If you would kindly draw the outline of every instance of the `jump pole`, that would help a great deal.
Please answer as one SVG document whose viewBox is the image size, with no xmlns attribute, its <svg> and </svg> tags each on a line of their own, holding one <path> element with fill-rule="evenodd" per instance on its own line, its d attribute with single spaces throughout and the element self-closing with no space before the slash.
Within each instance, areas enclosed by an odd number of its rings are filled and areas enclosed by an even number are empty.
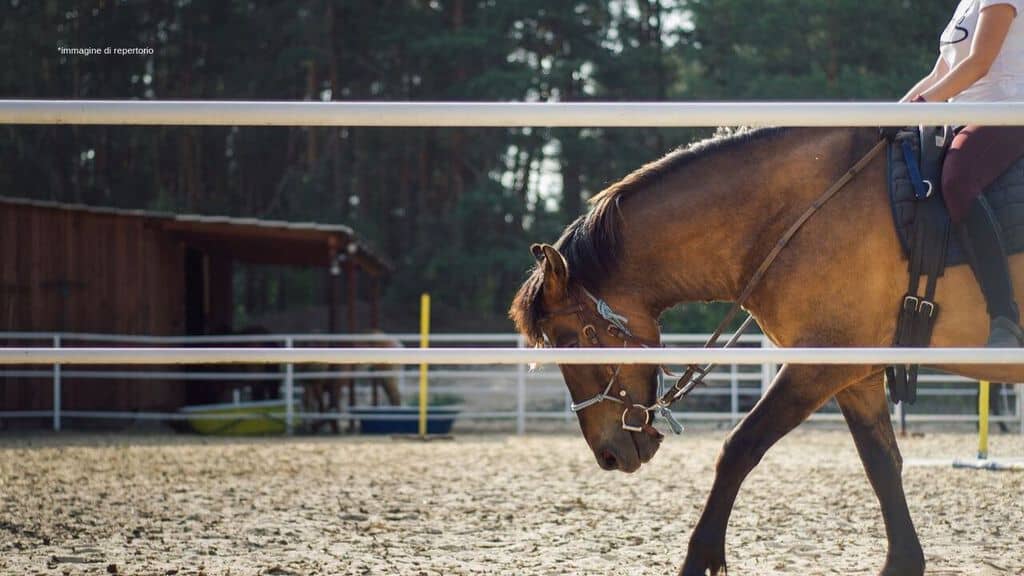
<svg viewBox="0 0 1024 576">
<path fill-rule="evenodd" d="M 977 457 L 980 461 L 988 458 L 988 443 L 990 396 L 990 381 L 979 381 L 978 408 L 978 413 L 979 417 L 978 424 L 979 431 L 978 436 L 978 450 Z"/>
<path fill-rule="evenodd" d="M 418 433 L 421 438 L 425 438 L 427 434 L 428 402 L 428 363 L 421 363 L 419 369 L 419 424 Z M 421 296 L 421 306 L 420 323 L 421 327 L 420 340 L 420 347 L 424 349 L 429 348 L 430 314 L 430 295 L 424 292 Z"/>
</svg>

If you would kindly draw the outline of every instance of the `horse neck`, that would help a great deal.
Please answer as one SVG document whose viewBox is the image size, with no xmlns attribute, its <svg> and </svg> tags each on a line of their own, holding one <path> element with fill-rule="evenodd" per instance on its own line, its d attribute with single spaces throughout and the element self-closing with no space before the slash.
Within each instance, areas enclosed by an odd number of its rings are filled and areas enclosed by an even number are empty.
<svg viewBox="0 0 1024 576">
<path fill-rule="evenodd" d="M 755 270 L 785 231 L 808 205 L 855 161 L 859 131 L 795 129 L 773 138 L 754 139 L 699 157 L 645 190 L 637 191 L 622 203 L 623 259 L 616 276 L 608 284 L 630 294 L 640 294 L 646 307 L 655 315 L 680 302 L 736 300 Z"/>
</svg>

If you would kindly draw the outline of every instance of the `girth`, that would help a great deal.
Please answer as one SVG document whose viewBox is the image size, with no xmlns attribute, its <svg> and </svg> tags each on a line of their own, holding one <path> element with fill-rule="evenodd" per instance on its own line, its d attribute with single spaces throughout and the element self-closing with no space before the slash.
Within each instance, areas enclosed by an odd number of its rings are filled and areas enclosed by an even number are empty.
<svg viewBox="0 0 1024 576">
<path fill-rule="evenodd" d="M 907 292 L 901 300 L 894 342 L 895 347 L 925 347 L 929 345 L 939 308 L 934 299 L 938 279 L 944 271 L 949 237 L 949 219 L 943 204 L 940 187 L 942 163 L 951 138 L 950 130 L 945 127 L 921 127 L 919 131 L 905 130 L 897 132 L 889 149 L 889 171 L 893 165 L 893 154 L 900 154 L 906 163 L 911 183 L 915 190 L 914 221 L 908 265 L 909 282 Z M 886 368 L 886 380 L 893 403 L 905 401 L 912 404 L 916 401 L 916 389 L 919 365 L 897 365 Z M 920 293 L 920 282 L 922 275 L 925 279 L 924 294 Z"/>
</svg>

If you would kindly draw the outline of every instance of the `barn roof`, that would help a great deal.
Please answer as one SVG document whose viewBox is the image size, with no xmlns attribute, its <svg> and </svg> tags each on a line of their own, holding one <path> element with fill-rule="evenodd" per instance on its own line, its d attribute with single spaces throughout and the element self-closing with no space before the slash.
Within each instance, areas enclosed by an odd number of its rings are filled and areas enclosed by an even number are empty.
<svg viewBox="0 0 1024 576">
<path fill-rule="evenodd" d="M 156 211 L 104 207 L 4 196 L 0 196 L 0 204 L 26 206 L 91 214 L 143 219 L 169 234 L 176 235 L 189 244 L 213 252 L 221 252 L 243 261 L 265 264 L 324 267 L 328 264 L 328 248 L 332 243 L 339 254 L 348 254 L 366 271 L 375 275 L 387 273 L 392 267 L 390 263 L 361 240 L 352 228 L 343 225 L 306 222 L 295 222 L 250 218 L 171 213 Z"/>
</svg>

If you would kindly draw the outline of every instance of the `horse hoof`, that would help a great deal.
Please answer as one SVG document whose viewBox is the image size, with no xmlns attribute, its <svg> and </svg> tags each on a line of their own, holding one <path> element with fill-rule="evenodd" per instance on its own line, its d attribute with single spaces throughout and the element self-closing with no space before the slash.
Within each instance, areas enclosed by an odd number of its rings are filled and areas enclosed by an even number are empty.
<svg viewBox="0 0 1024 576">
<path fill-rule="evenodd" d="M 724 557 L 725 554 L 709 556 L 689 553 L 680 571 L 680 576 L 715 576 L 728 573 Z"/>
<path fill-rule="evenodd" d="M 688 544 L 686 557 L 680 572 L 680 576 L 704 576 L 709 574 L 715 576 L 728 573 L 726 562 L 724 533 L 696 529 L 692 535 Z"/>
<path fill-rule="evenodd" d="M 887 555 L 886 560 L 881 571 L 879 572 L 879 576 L 922 576 L 925 572 L 925 560 L 923 552 L 916 540 L 912 545 L 898 546 L 891 548 Z"/>
<path fill-rule="evenodd" d="M 685 565 L 680 572 L 680 576 L 718 576 L 721 572 L 721 567 L 708 567 L 701 570 L 700 569 L 692 570 Z"/>
<path fill-rule="evenodd" d="M 886 563 L 878 576 L 923 576 L 925 572 L 925 568 L 923 560 L 919 562 L 912 562 L 904 564 L 890 563 Z"/>
</svg>

